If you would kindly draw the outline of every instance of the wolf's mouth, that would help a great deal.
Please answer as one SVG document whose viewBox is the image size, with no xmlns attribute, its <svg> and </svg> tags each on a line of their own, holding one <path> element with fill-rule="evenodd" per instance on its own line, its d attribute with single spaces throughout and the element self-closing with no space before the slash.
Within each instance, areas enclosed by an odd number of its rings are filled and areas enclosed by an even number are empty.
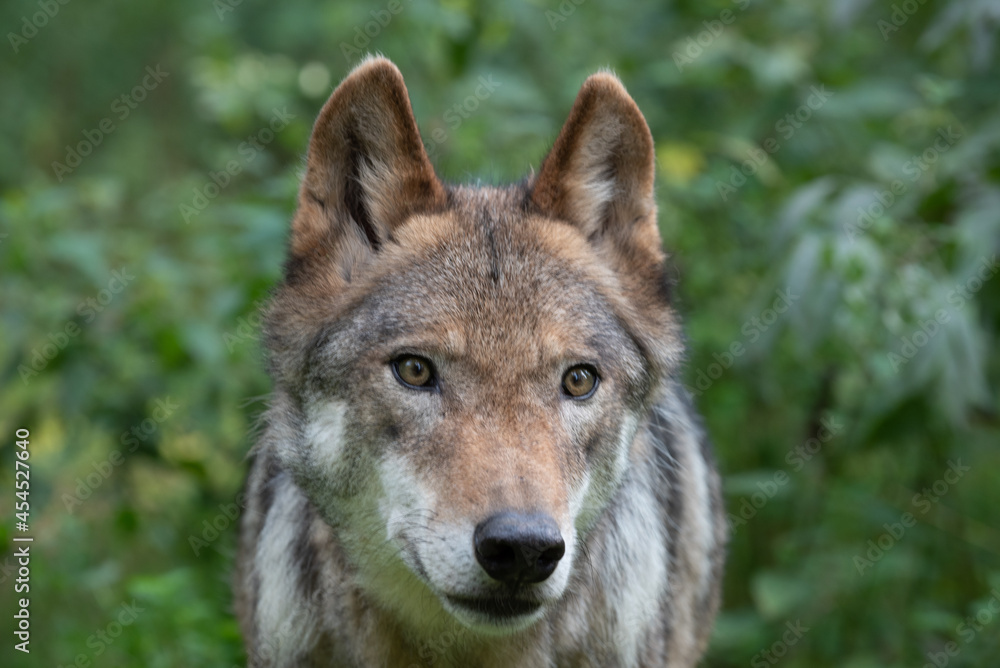
<svg viewBox="0 0 1000 668">
<path fill-rule="evenodd" d="M 542 604 L 536 601 L 508 596 L 499 596 L 478 598 L 447 596 L 448 601 L 457 607 L 499 621 L 505 621 L 533 614 L 539 610 Z"/>
</svg>

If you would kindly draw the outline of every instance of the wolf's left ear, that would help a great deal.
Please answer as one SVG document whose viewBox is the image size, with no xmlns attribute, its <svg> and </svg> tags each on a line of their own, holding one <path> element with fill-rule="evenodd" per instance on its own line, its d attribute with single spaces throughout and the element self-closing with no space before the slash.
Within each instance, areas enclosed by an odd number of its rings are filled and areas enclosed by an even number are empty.
<svg viewBox="0 0 1000 668">
<path fill-rule="evenodd" d="M 532 201 L 544 214 L 575 226 L 594 243 L 613 242 L 629 255 L 637 252 L 649 255 L 658 265 L 663 259 L 656 219 L 654 188 L 655 155 L 651 133 L 640 111 L 619 80 L 613 74 L 602 72 L 591 76 L 584 82 L 564 126 L 542 165 L 532 187 Z"/>
<path fill-rule="evenodd" d="M 362 62 L 341 83 L 324 106 L 314 127 L 308 152 L 306 174 L 299 193 L 299 206 L 292 224 L 289 269 L 313 262 L 333 262 L 347 275 L 358 260 L 376 251 L 410 215 L 443 206 L 446 199 L 445 189 L 436 176 L 422 143 L 401 73 L 391 61 L 381 57 L 371 57 Z"/>
</svg>

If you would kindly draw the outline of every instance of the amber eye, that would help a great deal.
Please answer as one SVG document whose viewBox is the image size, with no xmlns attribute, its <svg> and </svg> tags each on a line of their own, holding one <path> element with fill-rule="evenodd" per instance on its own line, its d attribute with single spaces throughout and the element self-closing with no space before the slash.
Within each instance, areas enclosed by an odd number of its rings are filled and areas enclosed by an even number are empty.
<svg viewBox="0 0 1000 668">
<path fill-rule="evenodd" d="M 593 366 L 587 365 L 578 365 L 569 369 L 565 374 L 563 378 L 563 389 L 566 394 L 575 399 L 583 399 L 588 397 L 593 393 L 597 386 L 598 378 L 596 370 Z"/>
<path fill-rule="evenodd" d="M 431 389 L 437 384 L 432 364 L 428 359 L 411 355 L 403 355 L 392 361 L 392 368 L 397 379 L 404 385 L 417 389 Z"/>
</svg>

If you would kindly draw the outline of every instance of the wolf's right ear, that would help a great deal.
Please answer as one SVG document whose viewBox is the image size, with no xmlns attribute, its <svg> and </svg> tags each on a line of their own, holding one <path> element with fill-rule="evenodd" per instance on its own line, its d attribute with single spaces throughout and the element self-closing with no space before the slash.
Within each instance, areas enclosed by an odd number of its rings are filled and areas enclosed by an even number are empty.
<svg viewBox="0 0 1000 668">
<path fill-rule="evenodd" d="M 394 229 L 413 214 L 443 207 L 446 200 L 445 189 L 436 176 L 422 143 L 401 73 L 391 61 L 381 57 L 370 57 L 357 66 L 339 85 L 322 109 L 313 130 L 308 153 L 306 174 L 300 189 L 298 207 L 292 223 L 290 254 L 286 268 L 286 278 L 292 278 L 306 266 L 319 262 L 333 262 L 345 277 L 349 277 L 353 266 L 375 252 L 391 236 Z"/>
<path fill-rule="evenodd" d="M 531 201 L 540 213 L 575 227 L 608 262 L 620 278 L 627 282 L 632 295 L 649 294 L 646 303 L 669 303 L 670 283 L 664 270 L 664 255 L 657 223 L 654 187 L 655 154 L 652 135 L 641 112 L 617 77 L 606 71 L 589 76 L 582 86 L 564 125 L 531 186 Z"/>
</svg>

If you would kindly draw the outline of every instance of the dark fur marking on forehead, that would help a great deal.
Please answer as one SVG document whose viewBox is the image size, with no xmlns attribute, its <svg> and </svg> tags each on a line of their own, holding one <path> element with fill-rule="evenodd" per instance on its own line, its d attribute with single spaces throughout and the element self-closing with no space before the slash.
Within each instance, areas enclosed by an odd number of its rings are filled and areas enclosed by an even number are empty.
<svg viewBox="0 0 1000 668">
<path fill-rule="evenodd" d="M 494 224 L 505 219 L 520 219 L 524 213 L 530 211 L 531 204 L 527 178 L 517 182 L 507 184 L 482 186 L 470 184 L 452 184 L 448 186 L 448 207 L 468 216 L 478 229 L 490 224 Z"/>
<path fill-rule="evenodd" d="M 500 279 L 499 259 L 498 254 L 492 221 L 486 223 L 486 232 L 490 258 L 490 276 L 493 283 L 498 283 Z"/>
</svg>

